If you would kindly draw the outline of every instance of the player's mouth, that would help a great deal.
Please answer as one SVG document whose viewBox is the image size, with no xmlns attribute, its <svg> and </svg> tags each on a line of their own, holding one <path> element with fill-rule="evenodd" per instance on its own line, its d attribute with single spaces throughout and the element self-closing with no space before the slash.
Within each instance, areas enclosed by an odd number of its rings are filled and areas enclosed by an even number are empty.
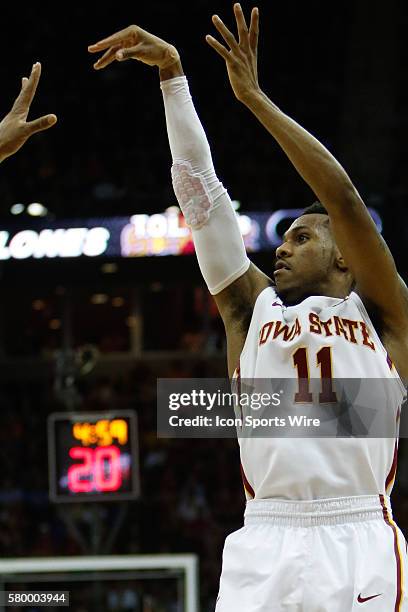
<svg viewBox="0 0 408 612">
<path fill-rule="evenodd" d="M 282 273 L 286 271 L 290 271 L 291 270 L 290 266 L 283 261 L 281 260 L 279 260 L 275 265 L 275 269 L 274 274 L 275 276 L 280 273 Z"/>
</svg>

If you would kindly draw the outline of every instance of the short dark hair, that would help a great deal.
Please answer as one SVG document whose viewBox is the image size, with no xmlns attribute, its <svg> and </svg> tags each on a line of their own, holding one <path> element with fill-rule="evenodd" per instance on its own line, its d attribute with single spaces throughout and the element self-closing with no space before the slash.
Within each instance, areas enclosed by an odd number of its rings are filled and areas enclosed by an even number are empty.
<svg viewBox="0 0 408 612">
<path fill-rule="evenodd" d="M 319 201 L 314 201 L 311 205 L 304 209 L 302 215 L 313 214 L 321 214 L 328 215 L 328 213 L 326 209 Z M 354 279 L 351 286 L 350 291 L 355 289 L 356 285 L 356 281 Z"/>
<path fill-rule="evenodd" d="M 319 201 L 314 201 L 311 205 L 304 209 L 302 215 L 313 214 L 323 214 L 328 215 L 328 213 L 326 209 Z"/>
</svg>

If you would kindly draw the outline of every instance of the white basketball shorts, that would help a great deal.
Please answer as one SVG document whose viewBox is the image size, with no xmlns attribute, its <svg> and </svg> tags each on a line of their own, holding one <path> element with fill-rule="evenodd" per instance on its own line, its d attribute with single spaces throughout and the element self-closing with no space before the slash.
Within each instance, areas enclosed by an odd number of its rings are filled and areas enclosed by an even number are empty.
<svg viewBox="0 0 408 612">
<path fill-rule="evenodd" d="M 222 572 L 215 612 L 408 612 L 408 604 L 405 579 L 407 568 L 407 544 L 401 531 L 393 521 L 388 497 L 380 495 L 345 498 L 323 499 L 314 501 L 252 500 L 247 502 L 244 527 L 228 536 L 224 547 Z"/>
</svg>

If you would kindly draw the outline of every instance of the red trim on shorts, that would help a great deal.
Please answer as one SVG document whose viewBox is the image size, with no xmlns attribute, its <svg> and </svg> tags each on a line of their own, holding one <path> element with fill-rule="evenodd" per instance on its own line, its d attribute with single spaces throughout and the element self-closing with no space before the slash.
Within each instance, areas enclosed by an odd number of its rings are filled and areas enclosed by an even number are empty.
<svg viewBox="0 0 408 612">
<path fill-rule="evenodd" d="M 255 493 L 246 476 L 243 468 L 242 463 L 240 463 L 240 467 L 241 475 L 244 487 L 246 492 L 253 498 L 255 498 Z"/>
<path fill-rule="evenodd" d="M 385 489 L 387 490 L 389 485 L 394 479 L 396 474 L 397 466 L 398 444 L 397 438 L 395 441 L 394 450 L 393 460 L 390 471 L 386 479 L 385 485 Z"/>
<path fill-rule="evenodd" d="M 396 559 L 397 571 L 397 592 L 394 610 L 394 612 L 401 612 L 402 594 L 402 562 L 398 543 L 398 539 L 397 530 L 394 522 L 390 519 L 383 495 L 379 493 L 379 497 L 382 508 L 384 520 L 391 528 L 393 532 L 394 536 L 394 551 Z"/>
<path fill-rule="evenodd" d="M 398 435 L 395 440 L 394 451 L 393 459 L 389 474 L 387 476 L 385 484 L 385 489 L 387 493 L 390 486 L 392 486 L 395 479 L 397 467 L 398 449 Z M 401 409 L 400 405 L 397 410 L 396 419 L 396 425 L 398 430 L 398 424 L 400 417 Z"/>
</svg>

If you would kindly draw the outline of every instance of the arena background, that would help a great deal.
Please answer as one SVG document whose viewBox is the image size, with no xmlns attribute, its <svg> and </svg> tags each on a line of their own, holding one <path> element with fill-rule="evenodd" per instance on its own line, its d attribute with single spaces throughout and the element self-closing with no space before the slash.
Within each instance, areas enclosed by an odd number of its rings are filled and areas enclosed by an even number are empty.
<svg viewBox="0 0 408 612">
<path fill-rule="evenodd" d="M 95 554 L 194 553 L 199 557 L 201 611 L 213 610 L 225 535 L 241 526 L 244 500 L 239 471 L 238 448 L 235 440 L 158 440 L 156 436 L 156 376 L 174 377 L 226 375 L 223 326 L 201 279 L 194 255 L 160 257 L 109 258 L 101 257 L 3 259 L 0 263 L 0 466 L 0 558 Z M 30 140 L 18 154 L 0 165 L 0 232 L 61 226 L 68 219 L 75 228 L 87 219 L 161 213 L 175 204 L 169 171 L 171 165 L 157 71 L 130 61 L 95 73 L 87 45 L 134 22 L 177 45 L 197 108 L 209 138 L 217 172 L 244 214 L 304 207 L 314 199 L 270 136 L 233 97 L 222 60 L 205 44 L 204 35 L 212 32 L 211 15 L 216 12 L 232 27 L 232 3 L 206 0 L 165 2 L 157 1 L 125 7 L 122 3 L 68 3 L 52 9 L 44 4 L 8 5 L 0 45 L 2 57 L 0 112 L 4 117 L 34 61 L 42 61 L 43 72 L 31 116 L 54 112 L 58 117 L 57 127 Z M 261 22 L 259 68 L 261 86 L 274 102 L 323 141 L 345 166 L 368 205 L 377 210 L 383 221 L 383 232 L 403 277 L 408 280 L 407 242 L 408 238 L 408 125 L 406 76 L 408 11 L 404 0 L 389 0 L 386 4 L 359 0 L 355 2 L 259 2 Z M 69 511 L 78 531 L 70 530 L 61 505 L 48 501 L 47 416 L 68 406 L 80 412 L 134 409 L 138 415 L 141 497 L 135 502 L 77 503 Z M 102 593 L 73 585 L 73 610 L 181 611 L 173 589 L 155 580 L 112 584 Z M 393 502 L 395 517 L 403 531 L 408 534 L 408 446 L 402 439 Z M 84 346 L 81 359 L 94 367 L 87 375 L 75 370 L 75 385 L 67 395 L 65 373 Z M 46 217 L 34 220 L 24 211 L 17 217 L 10 213 L 12 205 L 39 202 L 49 210 Z M 265 271 L 273 269 L 273 251 L 262 251 L 251 256 Z M 95 520 L 101 525 L 97 543 L 91 537 Z M 252 4 L 242 3 L 247 15 Z"/>
</svg>

